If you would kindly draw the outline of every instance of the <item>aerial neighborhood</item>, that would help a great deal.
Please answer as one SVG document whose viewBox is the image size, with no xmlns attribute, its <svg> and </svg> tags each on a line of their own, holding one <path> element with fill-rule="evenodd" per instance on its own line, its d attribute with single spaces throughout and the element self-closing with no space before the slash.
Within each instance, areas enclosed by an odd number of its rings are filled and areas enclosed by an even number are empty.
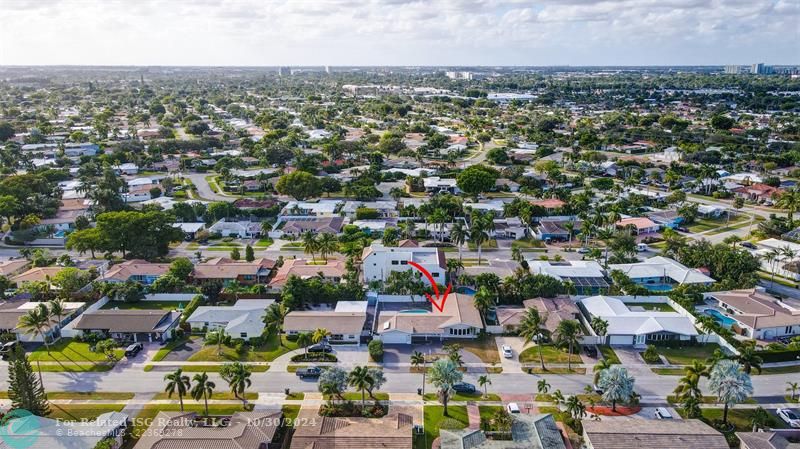
<svg viewBox="0 0 800 449">
<path fill-rule="evenodd" d="M 587 67 L 537 68 L 328 68 L 74 67 L 69 70 L 0 66 L 0 381 L 5 389 L 0 410 L 11 422 L 37 429 L 35 445 L 25 446 L 0 429 L 0 448 L 440 449 L 800 448 L 800 187 L 800 82 L 796 68 L 777 66 L 763 73 L 731 73 L 724 67 L 607 69 Z"/>
</svg>

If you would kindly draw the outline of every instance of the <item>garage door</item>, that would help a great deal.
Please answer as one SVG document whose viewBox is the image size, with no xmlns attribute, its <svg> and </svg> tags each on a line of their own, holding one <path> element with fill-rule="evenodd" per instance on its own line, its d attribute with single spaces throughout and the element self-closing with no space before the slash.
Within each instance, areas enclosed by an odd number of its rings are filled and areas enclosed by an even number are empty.
<svg viewBox="0 0 800 449">
<path fill-rule="evenodd" d="M 380 337 L 384 344 L 409 344 L 411 341 L 410 335 L 404 333 L 398 332 L 392 332 L 390 333 L 382 334 Z"/>
<path fill-rule="evenodd" d="M 609 344 L 614 345 L 632 345 L 633 343 L 633 336 L 622 336 L 616 335 L 618 336 L 610 336 L 609 343 Z"/>
</svg>

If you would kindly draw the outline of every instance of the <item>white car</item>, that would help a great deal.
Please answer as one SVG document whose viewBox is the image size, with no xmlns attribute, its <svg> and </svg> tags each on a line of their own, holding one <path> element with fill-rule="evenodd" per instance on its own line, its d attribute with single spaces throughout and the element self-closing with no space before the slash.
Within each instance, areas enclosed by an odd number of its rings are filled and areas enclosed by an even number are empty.
<svg viewBox="0 0 800 449">
<path fill-rule="evenodd" d="M 662 407 L 659 407 L 655 409 L 654 415 L 656 419 L 673 419 L 673 417 L 670 412 L 666 408 Z"/>
<path fill-rule="evenodd" d="M 513 353 L 512 348 L 508 345 L 502 345 L 501 349 L 502 349 L 503 356 L 506 358 L 511 358 L 513 357 Z"/>
<path fill-rule="evenodd" d="M 787 408 L 781 409 L 780 408 L 776 410 L 777 415 L 788 425 L 793 428 L 800 428 L 800 416 L 792 410 Z"/>
<path fill-rule="evenodd" d="M 517 403 L 510 403 L 507 405 L 507 409 L 508 413 L 513 414 L 520 414 L 521 412 L 519 407 Z"/>
</svg>

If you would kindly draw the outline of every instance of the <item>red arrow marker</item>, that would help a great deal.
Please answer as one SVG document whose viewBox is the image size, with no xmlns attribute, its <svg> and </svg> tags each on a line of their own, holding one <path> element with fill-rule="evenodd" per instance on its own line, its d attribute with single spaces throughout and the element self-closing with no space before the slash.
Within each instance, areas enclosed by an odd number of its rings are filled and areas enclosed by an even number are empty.
<svg viewBox="0 0 800 449">
<path fill-rule="evenodd" d="M 417 269 L 424 275 L 427 277 L 434 291 L 436 297 L 436 301 L 429 293 L 424 293 L 428 299 L 438 311 L 442 312 L 446 301 L 452 287 L 452 283 L 448 284 L 447 289 L 441 297 L 437 285 L 430 272 L 417 263 L 412 261 L 408 261 L 408 264 Z M 436 302 L 440 300 L 440 304 Z"/>
</svg>

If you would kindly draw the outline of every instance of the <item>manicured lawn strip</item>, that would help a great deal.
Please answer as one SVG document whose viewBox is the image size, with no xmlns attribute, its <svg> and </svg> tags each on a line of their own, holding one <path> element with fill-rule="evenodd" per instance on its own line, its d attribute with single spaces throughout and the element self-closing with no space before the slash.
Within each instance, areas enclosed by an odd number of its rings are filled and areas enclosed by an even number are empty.
<svg viewBox="0 0 800 449">
<path fill-rule="evenodd" d="M 739 447 L 738 439 L 733 432 L 752 432 L 752 426 L 751 417 L 756 409 L 729 408 L 728 413 L 728 422 L 736 428 L 731 432 L 723 432 L 730 445 L 732 443 L 731 447 Z M 721 421 L 723 416 L 723 408 L 704 408 L 700 410 L 702 414 L 701 420 L 705 422 L 713 427 L 715 421 Z M 785 424 L 773 414 L 769 412 L 770 418 L 765 425 L 769 428 L 786 428 Z M 676 408 L 677 412 L 684 418 L 686 418 L 683 408 Z"/>
<path fill-rule="evenodd" d="M 129 400 L 134 398 L 134 393 L 116 392 L 47 392 L 47 398 L 50 400 Z"/>
<path fill-rule="evenodd" d="M 715 396 L 711 396 L 707 395 L 702 397 L 701 404 L 717 404 L 719 399 Z M 674 395 L 670 395 L 666 398 L 669 404 L 679 404 L 680 400 Z M 754 398 L 749 398 L 744 401 L 745 404 L 755 404 L 757 403 Z"/>
<path fill-rule="evenodd" d="M 212 396 L 208 400 L 241 400 L 234 396 L 234 394 L 228 391 L 215 391 Z M 168 397 L 167 393 L 162 392 L 155 395 L 151 400 L 178 400 L 177 394 L 173 394 L 172 397 Z M 250 400 L 257 400 L 260 395 L 256 392 L 245 392 L 245 399 Z M 192 399 L 188 397 L 184 397 L 184 401 L 191 401 Z M 223 388 L 226 385 L 222 385 Z"/>
<path fill-rule="evenodd" d="M 492 249 L 496 249 L 498 248 L 497 241 L 496 239 L 490 239 L 485 242 L 481 245 L 481 249 L 483 250 Z M 468 246 L 471 252 L 472 251 L 476 251 L 477 249 L 477 245 L 473 244 L 472 242 L 468 242 Z"/>
<path fill-rule="evenodd" d="M 173 371 L 178 368 L 180 368 L 186 373 L 199 372 L 218 373 L 225 364 L 221 363 L 222 364 L 202 365 L 176 365 L 167 367 L 169 371 Z M 256 373 L 265 372 L 269 370 L 269 365 L 248 365 L 251 372 Z M 146 365 L 143 370 L 146 372 L 154 371 L 156 365 Z"/>
<path fill-rule="evenodd" d="M 652 372 L 659 375 L 676 376 L 682 376 L 685 374 L 685 370 L 681 368 L 651 368 Z"/>
<path fill-rule="evenodd" d="M 63 404 L 59 405 L 50 403 L 50 407 L 51 413 L 48 418 L 70 421 L 93 420 L 103 413 L 112 412 L 120 412 L 126 404 Z"/>
<path fill-rule="evenodd" d="M 492 420 L 496 413 L 504 409 L 504 406 L 485 406 L 483 405 L 479 407 L 480 418 L 483 420 Z"/>
<path fill-rule="evenodd" d="M 466 406 L 448 406 L 448 417 L 443 416 L 444 406 L 425 406 L 423 412 L 423 418 L 425 434 L 423 438 L 415 437 L 414 449 L 430 449 L 434 440 L 439 436 L 439 431 L 443 420 L 446 420 L 445 427 L 454 430 L 466 428 L 469 423 Z"/>
<path fill-rule="evenodd" d="M 578 374 L 582 375 L 586 373 L 586 368 L 574 368 L 571 370 L 565 367 L 554 367 L 543 370 L 539 367 L 532 367 L 532 368 L 524 370 L 530 374 L 568 374 L 566 375 L 574 374 Z"/>
<path fill-rule="evenodd" d="M 78 342 L 68 338 L 64 338 L 51 345 L 49 354 L 44 346 L 40 347 L 28 354 L 29 361 L 55 362 L 53 361 L 74 363 L 85 362 L 106 362 L 107 358 L 104 354 L 91 351 L 88 343 Z M 120 358 L 124 355 L 124 349 L 117 349 L 116 354 Z"/>
<path fill-rule="evenodd" d="M 475 394 L 471 394 L 457 393 L 450 398 L 451 401 L 461 402 L 474 401 L 501 401 L 499 395 L 492 393 L 490 393 L 486 396 L 481 392 Z M 437 401 L 438 397 L 436 393 L 427 393 L 423 396 L 425 401 Z"/>
<path fill-rule="evenodd" d="M 287 400 L 303 400 L 304 398 L 304 393 L 302 392 L 291 392 L 290 394 L 285 396 L 286 401 Z"/>
<path fill-rule="evenodd" d="M 266 362 L 271 361 L 279 356 L 298 348 L 297 344 L 288 340 L 283 336 L 283 346 L 278 344 L 278 339 L 277 335 L 273 334 L 268 337 L 263 345 L 255 348 L 248 347 L 244 353 L 237 353 L 235 349 L 222 345 L 222 354 L 219 354 L 216 345 L 206 345 L 187 360 L 192 361 L 209 361 L 216 362 L 239 361 Z"/>
<path fill-rule="evenodd" d="M 475 354 L 483 363 L 495 363 L 499 364 L 501 362 L 496 343 L 494 338 L 490 337 L 485 337 L 473 340 L 445 340 L 444 344 L 449 344 L 453 343 L 458 344 L 465 350 Z"/>
<path fill-rule="evenodd" d="M 800 372 L 800 365 L 794 365 L 792 366 L 768 367 L 762 369 L 760 373 L 756 370 L 752 370 L 752 374 L 755 375 L 761 374 L 765 375 L 770 374 L 775 374 L 796 373 Z"/>
<path fill-rule="evenodd" d="M 34 363 L 33 365 L 34 371 L 42 370 L 40 372 L 74 372 L 78 373 L 83 372 L 105 372 L 110 371 L 114 366 L 110 364 L 102 364 L 98 363 L 96 364 L 84 363 L 78 364 L 72 363 L 54 364 L 42 365 L 38 366 Z"/>
<path fill-rule="evenodd" d="M 275 242 L 270 238 L 262 238 L 257 241 L 254 246 L 256 248 L 266 248 L 272 245 Z"/>
<path fill-rule="evenodd" d="M 562 350 L 552 345 L 546 345 L 548 344 L 542 346 L 542 353 L 545 364 L 552 363 L 566 364 L 569 360 L 577 364 L 582 363 L 582 359 L 578 354 L 574 353 L 570 356 L 566 350 Z M 522 363 L 539 363 L 539 354 L 537 345 L 533 345 L 523 350 L 519 357 L 519 361 Z"/>
<path fill-rule="evenodd" d="M 656 347 L 659 353 L 665 356 L 671 364 L 680 365 L 690 365 L 693 360 L 704 360 L 710 358 L 713 354 L 715 350 L 719 348 L 719 345 L 715 344 L 702 344 L 704 345 L 670 348 L 658 346 Z"/>
<path fill-rule="evenodd" d="M 161 310 L 168 311 L 177 310 L 181 304 L 184 308 L 188 303 L 188 301 L 140 301 L 131 303 L 120 301 L 110 301 L 100 309 L 102 310 L 114 309 L 127 310 Z"/>
<path fill-rule="evenodd" d="M 283 405 L 282 408 L 283 413 L 285 422 L 292 427 L 294 427 L 295 421 L 301 409 L 301 405 Z"/>
<path fill-rule="evenodd" d="M 375 399 L 371 398 L 368 392 L 364 392 L 364 397 L 365 401 L 384 400 L 389 400 L 389 394 L 384 392 L 374 392 Z M 345 400 L 352 401 L 361 401 L 362 397 L 360 392 L 347 392 L 342 395 Z M 324 395 L 324 399 L 328 400 L 331 398 L 330 395 Z"/>
<path fill-rule="evenodd" d="M 612 347 L 608 345 L 600 345 L 598 347 L 600 352 L 603 356 L 603 358 L 607 360 L 612 364 L 622 364 Z"/>
</svg>

